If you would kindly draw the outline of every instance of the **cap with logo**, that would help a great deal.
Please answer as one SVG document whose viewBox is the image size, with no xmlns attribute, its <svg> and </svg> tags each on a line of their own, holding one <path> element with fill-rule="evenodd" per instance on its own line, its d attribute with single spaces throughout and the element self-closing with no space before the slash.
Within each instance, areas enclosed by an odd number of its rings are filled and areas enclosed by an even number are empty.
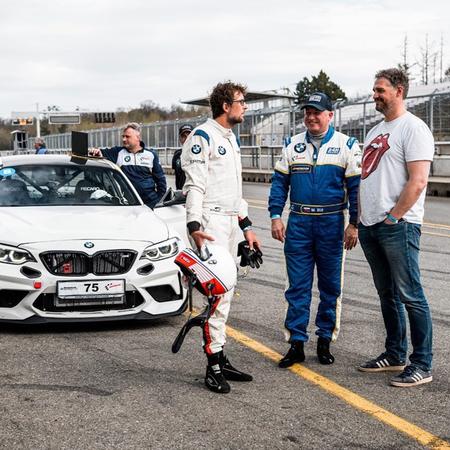
<svg viewBox="0 0 450 450">
<path fill-rule="evenodd" d="M 193 128 L 193 126 L 189 124 L 184 124 L 180 126 L 179 131 L 179 135 L 181 135 L 186 132 L 192 132 Z"/>
<path fill-rule="evenodd" d="M 302 105 L 301 109 L 308 107 L 312 107 L 320 111 L 329 110 L 327 111 L 332 111 L 333 108 L 331 99 L 327 94 L 319 92 L 315 92 L 309 96 L 306 104 Z"/>
</svg>

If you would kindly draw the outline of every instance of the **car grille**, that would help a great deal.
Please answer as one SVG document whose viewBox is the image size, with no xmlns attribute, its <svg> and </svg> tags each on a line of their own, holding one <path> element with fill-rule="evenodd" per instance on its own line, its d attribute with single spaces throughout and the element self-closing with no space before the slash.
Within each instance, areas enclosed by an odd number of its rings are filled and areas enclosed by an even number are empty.
<svg viewBox="0 0 450 450">
<path fill-rule="evenodd" d="M 109 298 L 95 299 L 94 300 L 93 304 L 89 305 L 84 302 L 84 300 L 69 300 L 63 305 L 56 305 L 56 294 L 52 294 L 44 293 L 40 294 L 33 304 L 34 307 L 42 311 L 51 312 L 60 311 L 68 311 L 72 312 L 81 311 L 105 311 L 131 309 L 141 305 L 146 301 L 138 291 L 126 291 L 124 297 L 120 303 L 113 303 Z"/>
<path fill-rule="evenodd" d="M 81 252 L 47 252 L 40 254 L 41 259 L 47 270 L 54 275 L 63 276 L 75 276 L 85 275 L 91 273 L 97 275 L 106 275 L 123 274 L 129 271 L 133 264 L 137 256 L 137 252 L 130 250 L 111 250 L 98 252 L 91 256 Z"/>
</svg>

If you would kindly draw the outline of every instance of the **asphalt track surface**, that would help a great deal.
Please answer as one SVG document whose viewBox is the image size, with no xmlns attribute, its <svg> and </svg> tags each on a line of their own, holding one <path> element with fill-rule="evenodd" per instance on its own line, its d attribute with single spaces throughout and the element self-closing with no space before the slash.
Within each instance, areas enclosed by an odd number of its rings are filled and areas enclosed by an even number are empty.
<svg viewBox="0 0 450 450">
<path fill-rule="evenodd" d="M 450 330 L 449 276 L 450 272 L 450 199 L 428 198 L 421 245 L 421 265 L 423 282 L 433 315 L 434 331 L 434 382 L 419 387 L 404 389 L 389 386 L 389 374 L 364 374 L 356 370 L 357 364 L 383 351 L 384 333 L 379 305 L 367 263 L 359 246 L 347 254 L 341 333 L 332 349 L 337 361 L 332 366 L 320 366 L 315 355 L 314 321 L 318 290 L 314 287 L 310 328 L 311 340 L 306 346 L 307 361 L 288 370 L 279 369 L 275 363 L 287 349 L 283 334 L 285 269 L 281 244 L 271 239 L 265 203 L 269 186 L 247 183 L 244 187 L 255 229 L 263 243 L 264 265 L 240 280 L 230 314 L 227 352 L 233 364 L 252 373 L 255 381 L 248 383 L 232 383 L 231 394 L 220 395 L 209 392 L 203 385 L 205 359 L 202 353 L 200 329 L 195 329 L 188 335 L 180 352 L 174 356 L 169 349 L 185 319 L 184 315 L 147 324 L 121 323 L 25 327 L 6 325 L 0 326 L 0 449 L 7 449 L 262 449 L 391 449 L 450 448 L 449 344 Z"/>
</svg>

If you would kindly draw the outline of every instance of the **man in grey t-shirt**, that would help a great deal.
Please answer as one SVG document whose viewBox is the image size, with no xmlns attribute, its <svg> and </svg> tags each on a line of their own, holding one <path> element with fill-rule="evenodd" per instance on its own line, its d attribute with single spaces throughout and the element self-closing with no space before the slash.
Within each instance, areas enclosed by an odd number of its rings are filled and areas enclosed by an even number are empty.
<svg viewBox="0 0 450 450">
<path fill-rule="evenodd" d="M 432 363 L 432 323 L 428 304 L 421 284 L 419 264 L 420 237 L 424 211 L 423 207 L 430 166 L 434 153 L 434 139 L 429 129 L 423 121 L 406 111 L 404 100 L 408 91 L 408 76 L 399 69 L 387 69 L 376 73 L 373 96 L 377 109 L 386 118 L 368 133 L 364 145 L 360 191 L 360 215 L 359 234 L 361 246 L 370 265 L 378 294 L 387 335 L 385 345 L 385 351 L 381 355 L 362 364 L 358 369 L 365 372 L 397 371 L 402 372 L 390 380 L 391 385 L 399 387 L 410 387 L 432 381 L 431 367 Z M 409 358 L 410 364 L 405 366 L 407 357 L 407 347 L 405 307 L 409 318 L 413 351 Z"/>
</svg>

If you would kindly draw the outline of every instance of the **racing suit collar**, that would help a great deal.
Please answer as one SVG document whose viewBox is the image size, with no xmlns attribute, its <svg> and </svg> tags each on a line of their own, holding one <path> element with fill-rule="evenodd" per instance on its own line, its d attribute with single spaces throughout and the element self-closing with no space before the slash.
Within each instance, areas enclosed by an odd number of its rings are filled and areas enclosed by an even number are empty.
<svg viewBox="0 0 450 450">
<path fill-rule="evenodd" d="M 229 136 L 234 133 L 233 132 L 232 129 L 226 128 L 219 124 L 216 120 L 208 118 L 207 121 L 210 125 L 214 127 L 225 137 Z"/>
<path fill-rule="evenodd" d="M 334 127 L 330 125 L 327 132 L 321 141 L 321 146 L 327 143 L 333 136 L 335 131 Z M 306 140 L 308 143 L 312 143 L 312 140 L 315 138 L 311 135 L 310 134 L 308 130 L 306 133 Z"/>
</svg>

